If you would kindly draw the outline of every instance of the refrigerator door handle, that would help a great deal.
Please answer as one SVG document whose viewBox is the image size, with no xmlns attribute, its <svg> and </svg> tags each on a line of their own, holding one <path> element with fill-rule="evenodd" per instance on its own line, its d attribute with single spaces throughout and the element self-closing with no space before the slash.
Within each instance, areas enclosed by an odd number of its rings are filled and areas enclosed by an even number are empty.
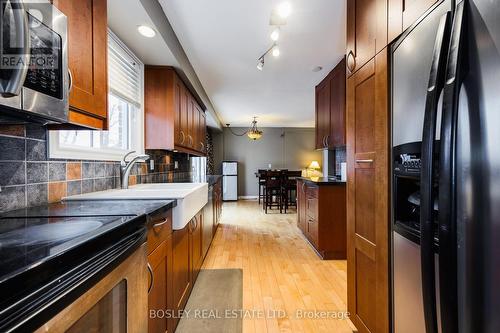
<svg viewBox="0 0 500 333">
<path fill-rule="evenodd" d="M 464 54 L 466 43 L 466 14 L 463 0 L 456 7 L 450 42 L 445 81 L 443 100 L 443 112 L 441 128 L 440 157 L 439 206 L 439 273 L 441 317 L 441 327 L 443 333 L 458 332 L 457 257 L 456 199 L 456 160 L 458 107 L 460 91 L 464 75 L 467 70 Z"/>
<path fill-rule="evenodd" d="M 422 292 L 426 333 L 437 333 L 437 322 L 435 276 L 434 255 L 434 223 L 433 218 L 434 196 L 433 189 L 434 179 L 433 175 L 434 163 L 434 139 L 435 141 L 439 97 L 444 85 L 444 76 L 446 64 L 447 49 L 449 44 L 449 40 L 451 20 L 451 13 L 449 11 L 441 17 L 438 28 L 434 46 L 427 91 L 425 108 L 421 154 L 421 195 L 420 218 L 420 229 L 421 233 L 420 242 L 421 273 L 422 275 Z"/>
</svg>

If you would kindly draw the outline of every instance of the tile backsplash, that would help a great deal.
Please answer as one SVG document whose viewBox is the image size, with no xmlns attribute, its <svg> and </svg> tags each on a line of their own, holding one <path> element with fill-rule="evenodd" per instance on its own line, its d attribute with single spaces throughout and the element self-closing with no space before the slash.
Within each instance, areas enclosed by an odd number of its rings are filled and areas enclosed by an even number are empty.
<svg viewBox="0 0 500 333">
<path fill-rule="evenodd" d="M 26 125 L 0 125 L 0 212 L 58 201 L 65 196 L 116 188 L 120 188 L 120 162 L 106 161 L 49 159 L 47 151 L 47 130 L 42 126 L 34 124 Z M 133 167 L 129 180 L 129 185 L 144 183 L 184 181 L 190 178 L 190 167 L 189 160 L 186 154 L 155 150 L 147 152 L 154 161 L 154 170 L 149 170 L 149 163 L 138 163 Z M 175 161 L 178 167 L 175 169 Z"/>
</svg>

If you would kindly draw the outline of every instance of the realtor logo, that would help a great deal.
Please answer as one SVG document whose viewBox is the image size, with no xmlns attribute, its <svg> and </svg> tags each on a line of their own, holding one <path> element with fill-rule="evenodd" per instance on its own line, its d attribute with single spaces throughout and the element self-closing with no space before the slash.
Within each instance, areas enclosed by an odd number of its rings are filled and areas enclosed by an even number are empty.
<svg viewBox="0 0 500 333">
<path fill-rule="evenodd" d="M 61 41 L 60 36 L 54 33 L 52 29 L 52 5 L 46 1 L 33 1 L 27 2 L 20 0 L 0 0 L 1 5 L 0 44 L 0 69 L 4 70 L 26 68 L 33 70 L 52 70 L 59 67 L 58 55 L 61 47 Z"/>
</svg>

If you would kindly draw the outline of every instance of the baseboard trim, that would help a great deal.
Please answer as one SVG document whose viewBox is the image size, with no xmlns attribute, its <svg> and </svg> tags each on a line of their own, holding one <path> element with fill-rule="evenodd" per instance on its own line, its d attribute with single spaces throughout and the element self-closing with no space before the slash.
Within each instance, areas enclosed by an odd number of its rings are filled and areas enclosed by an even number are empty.
<svg viewBox="0 0 500 333">
<path fill-rule="evenodd" d="M 238 199 L 241 200 L 257 200 L 258 198 L 258 196 L 239 196 Z"/>
</svg>

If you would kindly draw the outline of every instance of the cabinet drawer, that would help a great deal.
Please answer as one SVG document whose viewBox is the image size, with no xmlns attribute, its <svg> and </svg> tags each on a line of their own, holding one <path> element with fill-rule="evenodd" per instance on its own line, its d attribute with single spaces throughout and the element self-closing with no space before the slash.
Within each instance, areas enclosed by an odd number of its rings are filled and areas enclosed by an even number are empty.
<svg viewBox="0 0 500 333">
<path fill-rule="evenodd" d="M 318 217 L 318 199 L 313 197 L 309 197 L 308 196 L 306 205 L 306 210 L 307 216 L 311 218 L 316 220 Z"/>
<path fill-rule="evenodd" d="M 148 230 L 147 238 L 148 248 L 148 255 L 157 248 L 157 246 L 171 235 L 172 231 L 172 210 L 167 210 L 169 211 L 159 213 L 151 216 L 148 220 L 147 226 Z"/>
<path fill-rule="evenodd" d="M 317 220 L 311 217 L 308 217 L 307 220 L 307 232 L 309 240 L 317 247 L 318 247 L 318 224 Z"/>
<path fill-rule="evenodd" d="M 319 190 L 318 186 L 311 185 L 307 185 L 307 189 L 306 192 L 307 198 L 318 198 L 318 190 Z"/>
</svg>

